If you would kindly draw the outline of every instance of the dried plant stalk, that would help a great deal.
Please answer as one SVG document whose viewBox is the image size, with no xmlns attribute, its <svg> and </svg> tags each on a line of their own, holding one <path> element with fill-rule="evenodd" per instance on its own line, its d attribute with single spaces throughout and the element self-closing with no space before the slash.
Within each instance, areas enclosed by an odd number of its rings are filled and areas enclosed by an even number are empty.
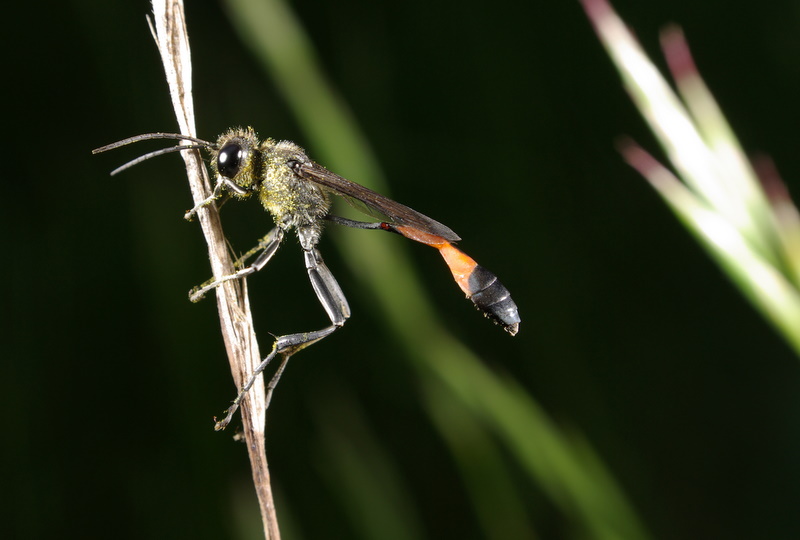
<svg viewBox="0 0 800 540">
<path fill-rule="evenodd" d="M 182 0 L 153 0 L 154 24 L 152 30 L 161 55 L 172 100 L 181 133 L 196 138 L 192 93 L 190 50 Z M 262 360 L 253 326 L 246 286 L 243 281 L 229 281 L 216 288 L 216 292 L 221 329 L 235 383 L 239 389 Z M 270 482 L 265 446 L 266 397 L 263 379 L 259 379 L 242 402 L 241 411 L 243 429 L 251 464 L 253 479 L 259 501 L 266 539 L 275 540 L 280 538 Z M 203 234 L 208 245 L 210 263 L 215 279 L 234 272 L 233 262 L 228 251 L 218 212 L 214 205 L 206 205 L 197 214 Z M 185 161 L 190 185 L 195 205 L 204 200 L 210 192 L 208 175 L 198 149 L 180 152 Z"/>
</svg>

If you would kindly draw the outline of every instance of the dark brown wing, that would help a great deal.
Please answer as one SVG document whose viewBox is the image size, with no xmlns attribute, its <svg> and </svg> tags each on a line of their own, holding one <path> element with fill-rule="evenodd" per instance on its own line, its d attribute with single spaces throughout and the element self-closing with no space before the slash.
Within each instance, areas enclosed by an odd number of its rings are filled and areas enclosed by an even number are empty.
<svg viewBox="0 0 800 540">
<path fill-rule="evenodd" d="M 357 200 L 387 216 L 395 224 L 408 226 L 443 238 L 452 243 L 461 239 L 456 233 L 446 226 L 406 206 L 379 194 L 365 187 L 332 173 L 323 167 L 315 163 L 308 163 L 299 165 L 296 171 L 301 177 L 329 189 L 334 192 Z"/>
</svg>

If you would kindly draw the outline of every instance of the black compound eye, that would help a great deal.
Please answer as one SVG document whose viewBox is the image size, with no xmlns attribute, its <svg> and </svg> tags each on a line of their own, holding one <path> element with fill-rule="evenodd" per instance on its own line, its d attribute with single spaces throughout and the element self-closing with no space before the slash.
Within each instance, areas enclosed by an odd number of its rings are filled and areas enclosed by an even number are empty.
<svg viewBox="0 0 800 540">
<path fill-rule="evenodd" d="M 219 152 L 217 159 L 217 168 L 219 173 L 226 178 L 232 179 L 239 172 L 244 154 L 243 150 L 239 144 L 231 143 L 223 147 Z"/>
</svg>

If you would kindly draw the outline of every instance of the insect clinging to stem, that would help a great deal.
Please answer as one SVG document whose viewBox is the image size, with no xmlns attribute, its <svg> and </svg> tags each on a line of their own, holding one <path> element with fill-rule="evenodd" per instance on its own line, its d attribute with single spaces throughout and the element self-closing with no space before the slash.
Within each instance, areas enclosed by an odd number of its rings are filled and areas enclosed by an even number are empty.
<svg viewBox="0 0 800 540">
<path fill-rule="evenodd" d="M 326 337 L 342 326 L 350 316 L 350 307 L 338 283 L 324 262 L 317 247 L 325 221 L 359 229 L 375 229 L 396 233 L 439 250 L 459 287 L 478 309 L 513 336 L 518 332 L 521 321 L 517 307 L 508 290 L 493 273 L 481 266 L 453 244 L 461 239 L 448 227 L 410 208 L 333 173 L 310 159 L 302 148 L 289 141 L 260 140 L 252 128 L 234 128 L 220 135 L 214 143 L 175 133 L 149 133 L 122 140 L 97 149 L 93 153 L 103 152 L 136 142 L 155 139 L 174 139 L 191 143 L 157 150 L 139 157 L 112 171 L 113 175 L 156 155 L 198 148 L 208 151 L 215 184 L 212 194 L 189 211 L 185 216 L 188 220 L 203 207 L 223 197 L 246 199 L 255 195 L 274 219 L 275 227 L 259 243 L 259 252 L 253 263 L 229 275 L 209 282 L 193 290 L 189 296 L 194 302 L 224 281 L 244 278 L 262 269 L 275 254 L 286 233 L 294 229 L 301 245 L 309 278 L 318 299 L 328 315 L 331 324 L 323 329 L 277 337 L 273 349 L 243 387 L 224 419 L 216 424 L 216 429 L 224 429 L 244 396 L 260 373 L 278 353 L 286 359 L 294 353 Z M 331 194 L 356 200 L 386 217 L 386 221 L 370 222 L 356 221 L 331 214 Z"/>
</svg>

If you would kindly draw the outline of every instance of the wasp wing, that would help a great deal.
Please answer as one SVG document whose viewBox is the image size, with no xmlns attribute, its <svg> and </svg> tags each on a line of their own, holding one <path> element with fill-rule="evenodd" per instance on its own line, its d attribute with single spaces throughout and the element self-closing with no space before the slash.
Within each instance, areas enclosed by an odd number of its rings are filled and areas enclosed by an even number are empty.
<svg viewBox="0 0 800 540">
<path fill-rule="evenodd" d="M 350 181 L 329 171 L 316 163 L 302 163 L 295 172 L 305 179 L 326 188 L 339 195 L 351 198 L 361 202 L 369 208 L 373 208 L 391 219 L 394 224 L 408 226 L 443 238 L 448 241 L 453 242 L 460 240 L 459 236 L 448 227 L 408 207 L 356 183 Z"/>
</svg>

